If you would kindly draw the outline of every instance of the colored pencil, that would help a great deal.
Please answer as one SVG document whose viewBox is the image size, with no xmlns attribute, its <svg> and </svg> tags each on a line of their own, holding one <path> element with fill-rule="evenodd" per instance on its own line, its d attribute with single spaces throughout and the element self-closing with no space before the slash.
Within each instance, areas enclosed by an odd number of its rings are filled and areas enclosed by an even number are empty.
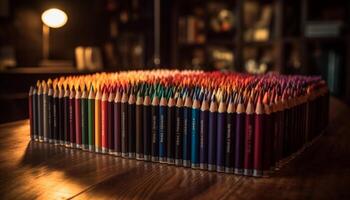
<svg viewBox="0 0 350 200">
<path fill-rule="evenodd" d="M 168 123 L 167 116 L 168 107 L 167 104 L 167 100 L 163 92 L 159 105 L 159 162 L 162 163 L 166 163 L 167 161 L 167 121 Z"/>
<path fill-rule="evenodd" d="M 193 101 L 191 117 L 192 118 L 191 132 L 191 167 L 195 169 L 199 168 L 199 164 L 200 164 L 199 160 L 199 156 L 200 134 L 200 107 L 201 107 L 199 99 L 196 97 L 194 97 L 194 101 Z"/>
<path fill-rule="evenodd" d="M 75 103 L 75 133 L 76 147 L 80 149 L 82 148 L 82 121 L 81 104 L 81 93 L 79 89 L 79 85 L 76 85 L 75 90 L 76 90 Z"/>
<path fill-rule="evenodd" d="M 95 112 L 95 95 L 94 88 L 91 86 L 89 93 L 88 100 L 87 98 L 88 118 L 88 150 L 91 151 L 95 151 Z"/>
<path fill-rule="evenodd" d="M 236 120 L 235 107 L 234 102 L 232 98 L 234 97 L 230 96 L 229 99 L 227 109 L 227 117 L 226 134 L 225 153 L 225 172 L 228 173 L 233 173 L 234 171 L 234 136 L 235 130 L 234 128 Z"/>
<path fill-rule="evenodd" d="M 114 101 L 114 143 L 115 155 L 117 156 L 121 156 L 122 151 L 121 140 L 121 103 L 122 95 L 120 90 L 118 90 L 117 89 L 116 94 Z"/>
<path fill-rule="evenodd" d="M 70 147 L 70 140 L 69 123 L 70 110 L 69 107 L 69 100 L 70 92 L 67 86 L 67 84 L 66 82 L 64 88 L 63 105 L 64 109 L 63 114 L 63 125 L 64 129 L 63 140 L 63 145 Z"/>
<path fill-rule="evenodd" d="M 264 136 L 264 130 L 263 126 L 264 122 L 264 118 L 267 118 L 267 116 L 264 116 L 264 111 L 262 103 L 259 96 L 259 98 L 257 102 L 255 111 L 254 128 L 254 143 L 253 148 L 254 146 L 254 151 L 253 156 L 254 154 L 253 165 L 253 176 L 262 176 L 263 174 L 263 152 L 265 155 L 266 151 L 263 147 L 264 143 L 263 139 L 265 135 Z M 267 134 L 271 134 L 271 132 L 265 132 Z"/>
<path fill-rule="evenodd" d="M 126 157 L 126 159 L 129 155 L 128 139 L 129 135 L 128 124 L 128 96 L 127 91 L 123 91 L 121 102 L 121 152 L 122 157 Z"/>
<path fill-rule="evenodd" d="M 252 75 L 229 72 L 214 72 L 167 70 L 148 70 L 110 73 L 101 73 L 73 76 L 63 76 L 55 79 L 41 80 L 31 87 L 28 94 L 30 140 L 57 144 L 90 151 L 106 153 L 126 158 L 164 163 L 204 170 L 239 174 L 258 177 L 269 176 L 271 172 L 280 168 L 309 145 L 327 127 L 329 110 L 329 92 L 326 82 L 319 77 L 311 76 L 287 76 L 274 74 L 264 75 Z"/>
<path fill-rule="evenodd" d="M 131 158 L 135 158 L 136 156 L 136 144 L 135 122 L 136 117 L 135 114 L 136 104 L 135 106 L 136 100 L 133 90 L 129 96 L 128 103 L 128 126 L 128 157 Z"/>
<path fill-rule="evenodd" d="M 37 96 L 37 101 L 38 113 L 37 111 L 38 117 L 38 140 L 42 142 L 43 140 L 43 102 L 42 87 L 40 81 L 38 85 Z"/>
<path fill-rule="evenodd" d="M 53 106 L 53 91 L 51 78 L 50 80 L 49 78 L 47 86 L 48 88 L 47 103 L 48 107 L 47 111 L 48 123 L 48 141 L 49 143 L 53 143 L 54 139 L 53 135 L 54 129 L 54 125 Z"/>
<path fill-rule="evenodd" d="M 224 97 L 221 97 L 221 98 L 218 109 L 217 118 L 217 143 L 216 148 L 217 146 L 216 153 L 217 153 L 216 158 L 217 158 L 216 163 L 216 170 L 219 172 L 224 172 L 225 170 L 225 144 L 227 124 L 226 118 L 227 113 L 225 100 Z"/>
<path fill-rule="evenodd" d="M 143 119 L 143 108 L 144 100 L 140 93 L 140 91 L 137 95 L 135 113 L 135 120 L 136 128 L 135 126 L 136 138 L 136 159 L 139 160 L 143 160 L 144 156 L 144 141 Z"/>
<path fill-rule="evenodd" d="M 175 165 L 180 166 L 182 166 L 183 156 L 183 139 L 182 141 L 183 134 L 183 111 L 183 102 L 182 97 L 178 96 L 177 99 L 175 113 L 176 120 L 175 139 Z"/>
<path fill-rule="evenodd" d="M 175 138 L 176 132 L 175 134 L 176 126 L 176 118 L 175 107 L 176 103 L 174 97 L 173 99 L 172 94 L 170 94 L 170 97 L 168 102 L 167 123 L 168 121 L 167 128 L 167 163 L 170 164 L 175 164 Z"/>
<path fill-rule="evenodd" d="M 58 99 L 59 92 L 56 85 L 57 81 L 55 81 L 55 83 L 53 87 L 53 121 L 53 142 L 56 146 L 58 144 L 59 138 L 59 110 L 58 112 L 59 108 Z"/>
<path fill-rule="evenodd" d="M 91 122 L 89 124 L 89 117 L 88 98 L 88 94 L 86 86 L 85 85 L 82 87 L 81 104 L 81 131 L 82 145 L 82 149 L 84 150 L 88 150 L 89 148 L 89 144 L 88 140 L 89 136 L 89 132 L 90 128 L 89 125 Z"/>
<path fill-rule="evenodd" d="M 63 101 L 64 93 L 64 89 L 63 89 L 61 84 L 59 84 L 58 87 L 58 119 L 58 144 L 60 145 L 64 145 L 64 110 L 65 112 L 64 105 L 64 99 Z"/>
<path fill-rule="evenodd" d="M 208 170 L 211 171 L 215 171 L 216 169 L 216 162 L 217 162 L 216 158 L 217 152 L 216 154 L 217 146 L 217 108 L 218 110 L 217 104 L 215 99 L 215 95 L 213 92 L 212 96 L 209 109 L 209 117 L 208 136 Z"/>
<path fill-rule="evenodd" d="M 246 110 L 245 123 L 245 133 L 244 138 L 245 136 L 244 151 L 244 175 L 252 175 L 253 171 L 253 157 L 254 133 L 253 134 L 254 128 L 254 107 L 253 103 L 251 99 L 249 99 L 248 102 Z"/>
<path fill-rule="evenodd" d="M 47 85 L 45 81 L 43 81 L 42 84 L 42 95 L 43 113 L 43 127 L 42 125 L 43 131 L 43 140 L 44 142 L 48 142 L 49 128 L 49 115 L 48 111 L 49 107 L 48 96 L 48 89 Z"/>
<path fill-rule="evenodd" d="M 102 153 L 108 153 L 109 150 L 108 145 L 108 99 L 106 91 L 103 91 L 100 105 L 101 105 L 101 143 L 101 147 Z"/>
<path fill-rule="evenodd" d="M 207 98 L 204 98 L 202 102 L 200 114 L 200 150 L 199 157 L 200 169 L 206 170 L 208 167 L 208 132 L 209 108 L 209 104 Z"/>
<path fill-rule="evenodd" d="M 107 127 L 108 125 L 107 134 L 107 143 L 108 153 L 112 155 L 113 155 L 117 152 L 115 151 L 114 138 L 114 101 L 115 95 L 114 91 L 111 91 L 108 96 L 107 111 Z"/>
<path fill-rule="evenodd" d="M 159 99 L 156 94 L 153 98 L 152 101 L 151 109 L 152 123 L 151 121 L 152 127 L 152 137 L 151 154 L 151 158 L 152 162 L 158 162 L 159 160 L 159 113 L 158 109 L 159 103 Z"/>
<path fill-rule="evenodd" d="M 145 96 L 143 104 L 143 138 L 144 150 L 143 148 L 144 156 L 144 160 L 147 161 L 151 161 L 151 157 L 152 141 L 152 122 L 151 103 L 151 99 L 147 92 L 147 94 Z"/>
<path fill-rule="evenodd" d="M 33 116 L 35 112 L 36 115 L 36 113 L 33 109 L 34 105 L 33 107 L 33 94 L 34 88 L 35 87 L 31 86 L 30 87 L 28 98 L 29 117 L 30 129 L 30 136 L 31 140 L 34 140 L 34 122 L 35 120 Z"/>
<path fill-rule="evenodd" d="M 184 115 L 183 120 L 183 145 L 183 166 L 186 167 L 191 167 L 191 138 L 192 120 L 191 116 L 192 112 L 192 103 L 193 103 L 189 92 L 187 92 L 185 99 L 184 107 L 183 112 Z"/>
<path fill-rule="evenodd" d="M 96 94 L 94 100 L 94 129 L 95 127 L 94 134 L 94 139 L 95 143 L 94 144 L 95 148 L 95 152 L 97 152 L 101 153 L 102 151 L 102 123 L 101 118 L 102 120 L 101 113 L 101 101 L 102 95 L 99 87 L 97 85 L 96 90 Z M 104 154 L 106 152 L 105 150 Z"/>
<path fill-rule="evenodd" d="M 234 173 L 237 174 L 243 174 L 244 151 L 244 146 L 245 120 L 245 108 L 242 97 L 239 101 L 238 103 L 236 113 L 237 113 L 236 118 L 235 140 L 235 158 Z"/>
<path fill-rule="evenodd" d="M 69 134 L 70 132 L 69 141 L 69 146 L 73 148 L 76 148 L 76 137 L 75 132 L 76 134 L 75 125 L 75 120 L 76 122 L 75 115 L 75 91 L 72 84 L 70 91 L 69 102 Z"/>
</svg>

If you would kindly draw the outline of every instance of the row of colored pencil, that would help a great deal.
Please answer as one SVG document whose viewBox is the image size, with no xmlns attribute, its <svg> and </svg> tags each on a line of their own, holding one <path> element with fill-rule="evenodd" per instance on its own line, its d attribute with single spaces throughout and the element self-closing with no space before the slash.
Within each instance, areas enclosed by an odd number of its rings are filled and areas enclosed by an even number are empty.
<svg viewBox="0 0 350 200">
<path fill-rule="evenodd" d="M 325 82 L 318 77 L 271 75 L 251 75 L 234 73 L 166 70 L 156 70 L 152 71 L 135 71 L 63 77 L 52 80 L 38 81 L 36 85 L 30 88 L 29 96 L 30 134 L 32 140 L 46 142 L 69 147 L 141 160 L 165 163 L 205 170 L 257 176 L 263 176 L 280 167 L 289 158 L 294 155 L 323 131 L 328 121 L 328 106 L 329 94 Z"/>
</svg>

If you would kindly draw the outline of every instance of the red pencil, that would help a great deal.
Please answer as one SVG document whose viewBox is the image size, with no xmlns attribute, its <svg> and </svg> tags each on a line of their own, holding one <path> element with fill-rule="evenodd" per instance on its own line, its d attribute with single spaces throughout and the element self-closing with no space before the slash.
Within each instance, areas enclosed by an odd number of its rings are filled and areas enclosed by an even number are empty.
<svg viewBox="0 0 350 200">
<path fill-rule="evenodd" d="M 108 103 L 108 99 L 106 91 L 104 89 L 101 101 L 101 137 L 102 149 L 102 153 L 107 153 L 108 151 L 107 135 L 108 127 L 108 121 L 107 117 L 108 113 L 107 109 Z"/>
</svg>

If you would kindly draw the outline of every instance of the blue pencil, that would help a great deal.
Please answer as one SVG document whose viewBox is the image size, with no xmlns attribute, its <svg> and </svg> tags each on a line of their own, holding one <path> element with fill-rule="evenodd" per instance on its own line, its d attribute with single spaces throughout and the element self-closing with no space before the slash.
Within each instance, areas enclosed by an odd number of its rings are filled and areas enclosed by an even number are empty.
<svg viewBox="0 0 350 200">
<path fill-rule="evenodd" d="M 184 149 L 182 147 L 183 145 L 182 139 L 183 135 L 183 121 L 184 123 L 183 116 L 183 102 L 182 97 L 178 96 L 177 95 L 177 99 L 175 113 L 176 122 L 175 129 L 175 165 L 180 166 L 182 166 L 183 154 L 182 150 Z"/>
<path fill-rule="evenodd" d="M 200 101 L 196 98 L 195 98 L 193 103 L 192 110 L 192 126 L 191 130 L 192 134 L 191 143 L 191 167 L 194 168 L 199 168 L 199 135 L 200 117 Z"/>
</svg>

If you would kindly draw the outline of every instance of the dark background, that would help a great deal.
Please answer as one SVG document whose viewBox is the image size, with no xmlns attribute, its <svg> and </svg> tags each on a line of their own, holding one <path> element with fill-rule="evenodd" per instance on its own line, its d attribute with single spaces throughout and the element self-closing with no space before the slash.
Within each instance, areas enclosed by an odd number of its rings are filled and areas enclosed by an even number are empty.
<svg viewBox="0 0 350 200">
<path fill-rule="evenodd" d="M 94 46 L 100 49 L 103 62 L 103 71 L 161 68 L 220 70 L 233 70 L 243 72 L 252 72 L 247 69 L 248 63 L 254 63 L 254 67 L 267 66 L 266 70 L 260 73 L 273 73 L 315 75 L 322 75 L 331 85 L 332 94 L 349 103 L 350 99 L 350 36 L 349 25 L 350 2 L 345 0 L 261 0 L 234 0 L 230 1 L 220 0 L 160 0 L 160 19 L 154 19 L 154 0 L 53 0 L 48 1 L 32 0 L 0 0 L 0 123 L 20 119 L 27 118 L 27 94 L 29 86 L 35 84 L 35 80 L 67 74 L 91 73 L 96 71 L 80 71 L 76 69 L 74 49 L 78 46 Z M 59 8 L 68 14 L 68 23 L 59 29 L 50 29 L 50 60 L 67 60 L 72 63 L 62 67 L 39 66 L 42 59 L 42 28 L 41 13 L 51 7 Z M 322 23 L 326 29 L 329 22 L 338 22 L 342 24 L 339 34 L 334 35 L 312 36 L 307 35 L 306 30 L 313 22 Z M 223 10 L 229 11 L 233 17 L 232 27 L 228 30 L 215 31 L 211 25 L 218 20 L 218 13 Z M 160 20 L 160 64 L 154 64 L 154 20 Z M 248 33 L 260 29 L 269 31 L 269 36 L 261 40 L 252 39 Z M 9 58 L 16 64 L 12 67 L 1 66 L 1 61 Z M 263 13 L 270 9 L 271 16 L 261 25 Z M 184 21 L 186 25 L 179 25 Z"/>
</svg>

